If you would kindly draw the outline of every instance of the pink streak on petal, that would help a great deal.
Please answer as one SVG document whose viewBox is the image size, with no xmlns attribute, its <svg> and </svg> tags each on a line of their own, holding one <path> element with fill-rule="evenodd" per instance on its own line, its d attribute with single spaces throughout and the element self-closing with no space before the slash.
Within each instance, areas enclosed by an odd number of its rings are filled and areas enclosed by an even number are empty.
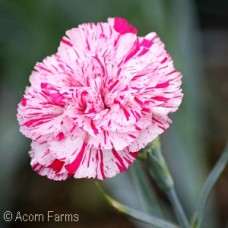
<svg viewBox="0 0 228 228">
<path fill-rule="evenodd" d="M 124 108 L 122 108 L 124 112 L 124 116 L 125 115 L 127 120 L 129 120 L 130 115 L 128 111 Z"/>
<path fill-rule="evenodd" d="M 129 152 L 129 153 L 133 158 L 137 158 L 138 154 L 138 152 Z"/>
<path fill-rule="evenodd" d="M 65 166 L 66 170 L 70 173 L 72 174 L 76 173 L 80 165 L 85 152 L 85 147 L 86 149 L 87 144 L 84 142 L 81 149 L 76 158 L 72 163 Z"/>
<path fill-rule="evenodd" d="M 36 163 L 32 165 L 32 169 L 35 171 L 39 165 L 39 163 Z"/>
<path fill-rule="evenodd" d="M 71 42 L 65 38 L 62 38 L 61 42 L 71 47 L 72 46 L 73 46 Z"/>
<path fill-rule="evenodd" d="M 154 100 L 166 102 L 170 99 L 165 97 L 159 96 L 155 96 L 157 97 L 153 97 Z"/>
<path fill-rule="evenodd" d="M 122 158 L 120 156 L 116 150 L 114 149 L 112 149 L 112 152 L 114 156 L 117 161 L 116 164 L 118 167 L 120 171 L 121 172 L 125 171 L 127 168 L 123 162 Z"/>
<path fill-rule="evenodd" d="M 128 134 L 128 136 L 131 136 L 129 137 L 136 139 L 134 138 L 138 138 L 137 137 L 131 134 Z"/>
<path fill-rule="evenodd" d="M 107 140 L 107 138 L 106 131 L 103 132 L 104 136 L 104 143 L 106 146 Z"/>
<path fill-rule="evenodd" d="M 21 101 L 22 106 L 26 106 L 26 100 L 27 102 L 26 98 L 22 98 Z"/>
<path fill-rule="evenodd" d="M 47 83 L 41 83 L 41 88 L 43 89 L 42 91 L 46 96 L 50 97 L 51 100 L 56 104 L 60 106 L 64 106 L 65 104 L 64 100 L 63 102 L 64 96 L 59 93 L 59 91 L 54 88 L 54 87 Z"/>
<path fill-rule="evenodd" d="M 57 173 L 59 173 L 62 169 L 65 163 L 57 159 L 56 159 L 47 167 L 52 169 Z"/>
<path fill-rule="evenodd" d="M 166 81 L 166 82 L 158 84 L 157 86 L 156 84 L 156 88 L 165 88 L 169 86 L 169 81 Z"/>
<path fill-rule="evenodd" d="M 108 89 L 110 93 L 117 84 L 118 84 L 119 80 L 116 80 Z"/>
<path fill-rule="evenodd" d="M 64 139 L 65 138 L 65 134 L 64 136 L 63 132 L 60 132 L 57 136 L 57 140 L 60 141 Z"/>
<path fill-rule="evenodd" d="M 120 18 L 115 18 L 114 21 L 114 29 L 121 34 L 131 33 L 135 34 L 137 33 L 137 29 L 128 23 L 126 19 Z"/>
<path fill-rule="evenodd" d="M 52 72 L 41 64 L 37 64 L 36 67 L 49 73 L 53 73 Z"/>
<path fill-rule="evenodd" d="M 139 44 L 141 45 L 148 48 L 152 45 L 153 41 L 151 40 L 143 39 L 143 41 Z"/>
<path fill-rule="evenodd" d="M 43 117 L 45 118 L 33 119 L 32 119 L 24 123 L 24 126 L 28 127 L 32 126 L 36 127 L 35 126 L 48 122 L 49 117 Z"/>
<path fill-rule="evenodd" d="M 95 135 L 99 134 L 99 132 L 95 125 L 93 120 L 92 119 L 90 124 L 93 131 Z"/>
<path fill-rule="evenodd" d="M 134 97 L 134 100 L 142 107 L 144 103 L 138 98 L 136 97 Z"/>
<path fill-rule="evenodd" d="M 106 177 L 105 178 L 104 168 L 103 155 L 103 154 L 102 150 L 99 150 L 100 154 L 100 169 L 103 181 Z"/>
</svg>

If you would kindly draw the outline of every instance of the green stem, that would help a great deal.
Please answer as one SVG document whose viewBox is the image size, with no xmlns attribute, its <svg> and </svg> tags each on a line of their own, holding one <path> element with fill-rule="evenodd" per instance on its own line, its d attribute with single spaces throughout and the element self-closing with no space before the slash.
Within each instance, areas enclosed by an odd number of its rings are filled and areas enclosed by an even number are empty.
<svg viewBox="0 0 228 228">
<path fill-rule="evenodd" d="M 189 227 L 189 223 L 182 207 L 179 201 L 176 193 L 174 187 L 174 182 L 166 162 L 162 154 L 159 138 L 157 138 L 146 146 L 145 148 L 141 150 L 139 159 L 143 161 L 146 165 L 151 175 L 157 183 L 160 188 L 166 193 L 171 203 L 174 210 L 176 216 L 180 224 L 183 228 L 187 228 Z"/>
<path fill-rule="evenodd" d="M 166 193 L 171 203 L 175 214 L 178 220 L 178 221 L 183 228 L 187 228 L 189 227 L 189 223 L 182 207 L 180 203 L 175 190 L 173 186 L 171 189 L 170 187 L 170 189 L 166 191 Z"/>
</svg>

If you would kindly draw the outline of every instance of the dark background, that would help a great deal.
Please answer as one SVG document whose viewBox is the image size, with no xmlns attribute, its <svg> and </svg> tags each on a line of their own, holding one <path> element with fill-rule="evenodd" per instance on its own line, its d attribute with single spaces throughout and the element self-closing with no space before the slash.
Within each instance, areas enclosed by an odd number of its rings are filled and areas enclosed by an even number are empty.
<svg viewBox="0 0 228 228">
<path fill-rule="evenodd" d="M 73 179 L 63 182 L 54 182 L 38 175 L 31 170 L 28 154 L 30 141 L 20 134 L 16 116 L 17 105 L 23 95 L 25 87 L 29 85 L 28 78 L 36 62 L 51 54 L 55 53 L 60 41 L 66 30 L 75 27 L 84 22 L 106 21 L 108 17 L 120 16 L 125 18 L 132 24 L 138 28 L 139 35 L 143 36 L 152 31 L 157 32 L 166 45 L 169 52 L 173 57 L 175 66 L 184 74 L 183 80 L 184 100 L 179 111 L 171 116 L 174 122 L 167 132 L 162 136 L 162 146 L 176 184 L 177 191 L 188 215 L 190 217 L 205 178 L 223 150 L 227 139 L 228 125 L 228 29 L 228 0 L 172 0 L 168 1 L 164 0 L 98 0 L 94 1 L 84 0 L 0 0 L 0 169 L 0 227 L 54 227 L 109 227 L 149 227 L 126 218 L 113 211 L 104 201 L 94 184 L 94 180 L 77 180 Z M 226 169 L 217 183 L 206 212 L 203 227 L 228 227 L 228 169 Z M 79 222 L 75 223 L 6 223 L 2 218 L 2 213 L 7 210 L 24 213 L 41 213 L 46 214 L 48 210 L 59 214 L 64 213 L 79 214 Z M 137 163 L 127 172 L 105 182 L 106 187 L 111 195 L 130 206 L 140 209 L 140 204 L 137 200 L 137 192 L 132 174 L 136 168 Z M 169 219 L 175 221 L 169 211 L 170 206 L 165 196 L 156 188 L 155 184 L 151 181 L 160 200 L 164 206 L 163 210 Z"/>
</svg>

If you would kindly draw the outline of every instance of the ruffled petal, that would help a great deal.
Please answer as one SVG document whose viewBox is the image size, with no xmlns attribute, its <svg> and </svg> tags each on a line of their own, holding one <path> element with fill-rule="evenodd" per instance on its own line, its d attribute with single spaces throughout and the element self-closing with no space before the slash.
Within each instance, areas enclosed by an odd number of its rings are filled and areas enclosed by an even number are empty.
<svg viewBox="0 0 228 228">
<path fill-rule="evenodd" d="M 71 176 L 66 170 L 65 167 L 65 162 L 61 161 L 57 159 L 51 154 L 47 144 L 43 143 L 33 142 L 31 145 L 32 149 L 29 153 L 32 160 L 31 161 L 31 165 L 34 171 L 35 171 L 42 176 L 46 176 L 50 179 L 57 180 L 65 180 Z"/>
</svg>

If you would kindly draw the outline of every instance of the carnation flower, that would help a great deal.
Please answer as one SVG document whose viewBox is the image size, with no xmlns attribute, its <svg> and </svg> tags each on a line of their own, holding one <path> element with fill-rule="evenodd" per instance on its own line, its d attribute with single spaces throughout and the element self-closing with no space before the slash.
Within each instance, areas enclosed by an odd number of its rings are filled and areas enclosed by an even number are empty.
<svg viewBox="0 0 228 228">
<path fill-rule="evenodd" d="M 30 155 L 32 168 L 41 175 L 56 180 L 63 180 L 73 176 L 77 178 L 92 178 L 103 179 L 114 176 L 118 173 L 125 171 L 132 163 L 136 159 L 138 151 L 145 146 L 168 128 L 171 122 L 167 114 L 176 111 L 182 100 L 182 93 L 180 88 L 182 75 L 174 69 L 172 60 L 156 33 L 152 32 L 144 37 L 137 37 L 137 30 L 124 19 L 120 18 L 109 18 L 107 23 L 86 23 L 67 31 L 60 44 L 57 53 L 44 59 L 42 63 L 37 63 L 30 77 L 31 86 L 26 89 L 24 96 L 19 104 L 17 117 L 20 125 L 20 130 L 24 135 L 32 140 Z"/>
</svg>

